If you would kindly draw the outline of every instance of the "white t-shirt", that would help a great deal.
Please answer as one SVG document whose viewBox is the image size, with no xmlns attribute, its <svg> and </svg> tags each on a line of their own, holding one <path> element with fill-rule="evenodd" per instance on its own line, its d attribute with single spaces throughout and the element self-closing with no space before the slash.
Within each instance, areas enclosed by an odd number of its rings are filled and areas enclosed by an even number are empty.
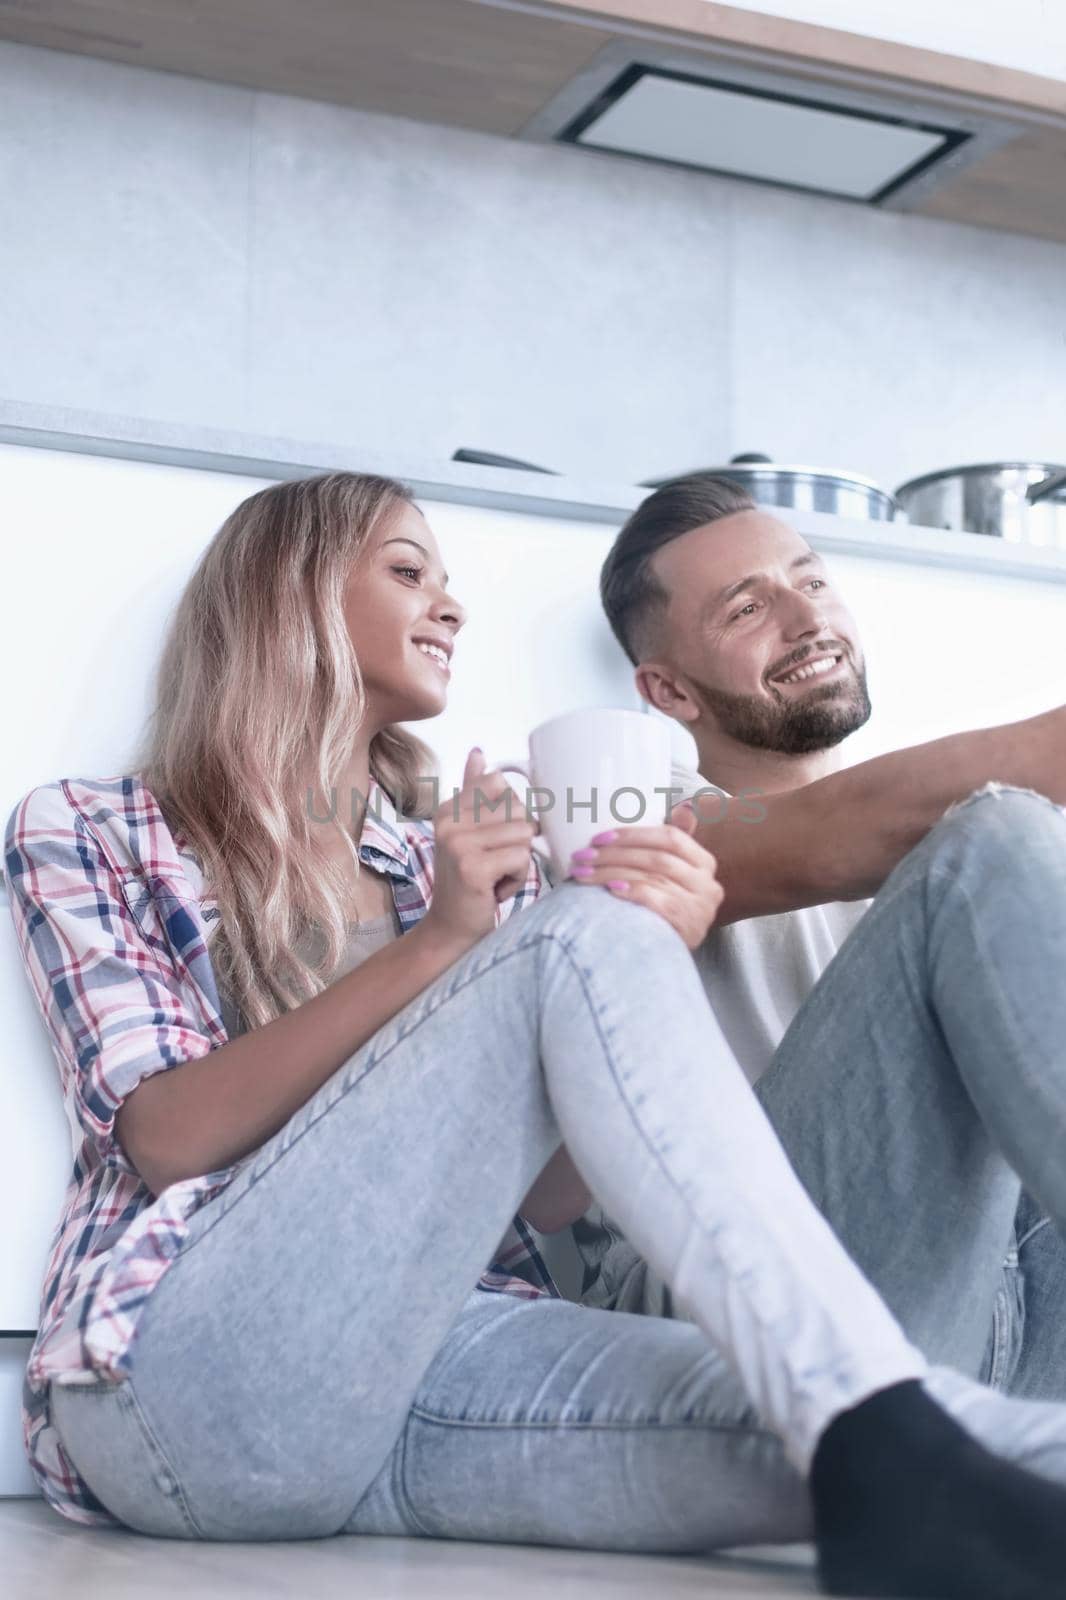
<svg viewBox="0 0 1066 1600">
<path fill-rule="evenodd" d="M 767 1070 L 786 1030 L 836 952 L 872 903 L 870 898 L 858 901 L 835 902 L 779 914 L 760 916 L 712 929 L 694 955 L 706 992 L 728 1043 L 751 1083 Z M 690 798 L 698 789 L 708 789 L 725 798 L 728 792 L 704 779 L 697 771 L 674 765 L 672 785 L 682 790 L 681 799 Z M 708 842 L 713 852 L 713 836 Z"/>
</svg>

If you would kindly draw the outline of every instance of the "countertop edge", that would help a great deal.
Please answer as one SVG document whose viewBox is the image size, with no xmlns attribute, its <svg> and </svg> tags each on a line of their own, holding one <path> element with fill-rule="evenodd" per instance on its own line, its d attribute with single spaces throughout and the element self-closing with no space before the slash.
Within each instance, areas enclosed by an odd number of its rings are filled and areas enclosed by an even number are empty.
<svg viewBox="0 0 1066 1600">
<path fill-rule="evenodd" d="M 279 480 L 335 470 L 359 471 L 397 478 L 427 498 L 547 515 L 613 523 L 621 522 L 648 492 L 640 488 L 417 457 L 413 454 L 385 453 L 357 445 L 254 434 L 187 423 L 134 417 L 0 398 L 0 442 Z"/>
<path fill-rule="evenodd" d="M 333 470 L 366 471 L 397 478 L 427 499 L 618 527 L 650 491 L 636 485 L 597 482 L 385 453 L 345 444 L 252 434 L 179 422 L 139 418 L 0 398 L 0 443 L 278 480 Z M 784 510 L 780 514 L 815 547 L 827 551 L 1023 578 L 1066 583 L 1066 551 L 1021 545 L 983 536 L 896 522 L 875 522 L 801 510 Z"/>
</svg>

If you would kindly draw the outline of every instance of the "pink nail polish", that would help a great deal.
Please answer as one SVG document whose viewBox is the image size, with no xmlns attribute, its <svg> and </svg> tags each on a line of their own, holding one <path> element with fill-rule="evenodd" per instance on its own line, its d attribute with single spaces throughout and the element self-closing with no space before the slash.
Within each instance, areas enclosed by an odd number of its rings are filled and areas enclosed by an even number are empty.
<svg viewBox="0 0 1066 1600">
<path fill-rule="evenodd" d="M 571 875 L 578 878 L 583 878 L 591 876 L 594 870 L 591 866 L 583 866 L 579 865 L 571 868 Z"/>
<path fill-rule="evenodd" d="M 595 849 L 589 848 L 585 848 L 572 853 L 571 861 L 580 862 L 591 862 L 596 860 L 598 853 Z"/>
<path fill-rule="evenodd" d="M 591 845 L 603 845 L 615 842 L 618 837 L 618 831 L 607 831 L 593 837 L 591 841 Z"/>
<path fill-rule="evenodd" d="M 630 886 L 627 880 L 609 880 L 606 885 L 609 889 L 623 891 L 628 891 Z"/>
</svg>

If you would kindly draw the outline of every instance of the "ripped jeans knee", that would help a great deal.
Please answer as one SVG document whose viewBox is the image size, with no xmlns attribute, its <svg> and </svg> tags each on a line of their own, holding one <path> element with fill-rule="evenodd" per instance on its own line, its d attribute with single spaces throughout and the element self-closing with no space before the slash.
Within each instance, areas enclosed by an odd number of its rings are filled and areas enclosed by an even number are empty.
<svg viewBox="0 0 1066 1600">
<path fill-rule="evenodd" d="M 944 820 L 969 807 L 981 799 L 990 798 L 1002 799 L 1016 796 L 1035 801 L 1054 812 L 1066 815 L 1066 807 L 1058 805 L 1047 796 L 1036 790 L 995 780 L 990 780 L 963 798 L 950 804 L 944 811 L 940 820 Z"/>
</svg>

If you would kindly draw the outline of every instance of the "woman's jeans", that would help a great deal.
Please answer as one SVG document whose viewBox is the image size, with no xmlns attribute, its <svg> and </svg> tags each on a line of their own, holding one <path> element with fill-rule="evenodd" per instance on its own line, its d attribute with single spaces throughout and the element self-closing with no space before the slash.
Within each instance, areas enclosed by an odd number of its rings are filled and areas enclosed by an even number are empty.
<svg viewBox="0 0 1066 1600">
<path fill-rule="evenodd" d="M 810 1535 L 804 1472 L 827 1422 L 879 1389 L 926 1373 L 926 1365 L 806 1196 L 715 1021 L 688 950 L 663 918 L 600 889 L 566 883 L 486 938 L 379 1031 L 190 1220 L 189 1238 L 144 1306 L 127 1379 L 118 1385 L 51 1387 L 56 1426 L 73 1462 L 105 1507 L 134 1530 L 178 1538 L 257 1540 L 386 1533 L 678 1552 Z M 659 1273 L 692 1305 L 695 1323 L 673 1322 L 474 1290 L 509 1221 L 563 1138 L 591 1188 Z"/>
<path fill-rule="evenodd" d="M 791 1024 L 755 1091 L 808 1192 L 923 1353 L 1020 1398 L 1066 1401 L 1066 811 L 1030 791 L 990 784 L 953 808 L 892 873 Z M 686 1319 L 690 1314 L 612 1221 L 597 1229 L 593 1216 L 574 1231 L 585 1263 L 587 1303 Z"/>
</svg>

